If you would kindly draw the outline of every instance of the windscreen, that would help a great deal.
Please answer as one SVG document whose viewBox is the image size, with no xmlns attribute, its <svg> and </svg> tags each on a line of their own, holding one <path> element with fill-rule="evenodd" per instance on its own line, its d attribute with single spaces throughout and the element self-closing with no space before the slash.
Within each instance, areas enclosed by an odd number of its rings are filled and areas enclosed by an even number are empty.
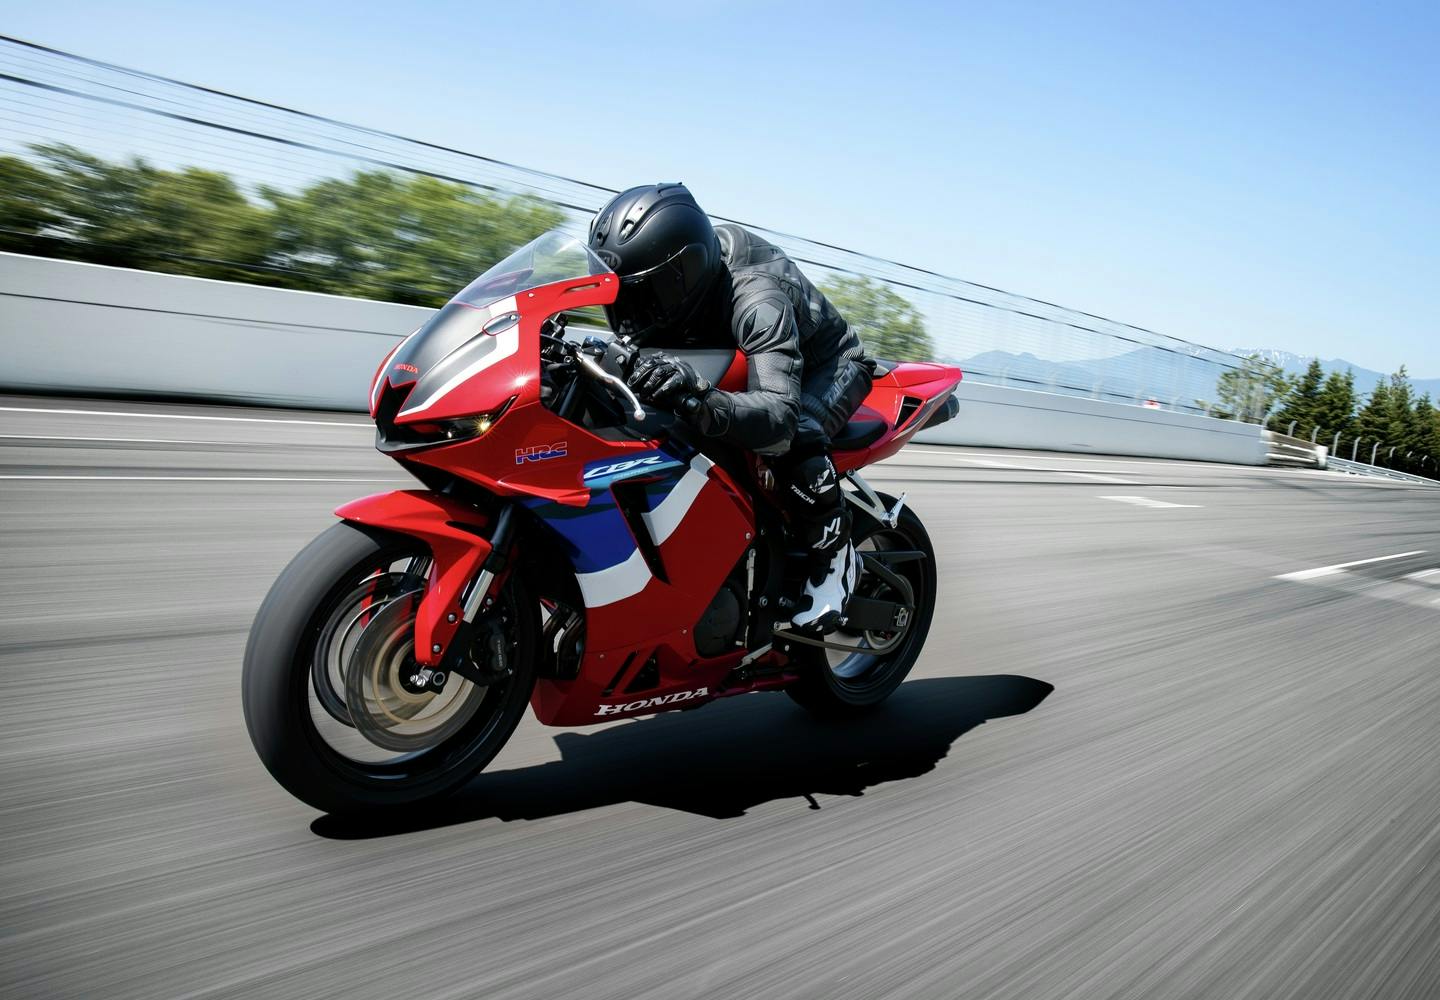
<svg viewBox="0 0 1440 1000">
<path fill-rule="evenodd" d="M 549 231 L 520 248 L 482 274 L 433 315 L 396 353 L 386 371 L 392 384 L 399 385 L 419 380 L 444 363 L 451 366 L 477 362 L 483 353 L 497 350 L 496 335 L 516 321 L 514 297 L 534 288 L 554 282 L 612 273 L 581 239 L 559 231 Z M 462 353 L 460 349 L 474 340 L 473 348 Z M 477 341 L 483 329 L 493 335 Z"/>
<path fill-rule="evenodd" d="M 497 300 L 553 282 L 588 276 L 611 273 L 609 268 L 593 253 L 583 240 L 560 231 L 552 230 L 533 240 L 493 266 L 451 300 L 473 307 L 483 307 Z"/>
</svg>

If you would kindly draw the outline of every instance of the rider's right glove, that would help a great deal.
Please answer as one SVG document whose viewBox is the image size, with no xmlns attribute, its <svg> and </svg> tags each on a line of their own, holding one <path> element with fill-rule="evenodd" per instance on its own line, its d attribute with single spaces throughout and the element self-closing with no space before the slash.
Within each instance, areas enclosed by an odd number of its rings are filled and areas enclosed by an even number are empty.
<svg viewBox="0 0 1440 1000">
<path fill-rule="evenodd" d="M 686 362 L 663 353 L 644 355 L 636 364 L 627 382 L 643 402 L 688 414 L 696 408 L 696 404 L 713 390 L 713 385 Z"/>
</svg>

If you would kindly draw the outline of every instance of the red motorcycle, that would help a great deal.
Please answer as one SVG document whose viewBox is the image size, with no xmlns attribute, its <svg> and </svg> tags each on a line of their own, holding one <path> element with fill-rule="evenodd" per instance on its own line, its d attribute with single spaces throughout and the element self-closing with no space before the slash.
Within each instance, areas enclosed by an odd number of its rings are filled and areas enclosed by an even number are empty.
<svg viewBox="0 0 1440 1000">
<path fill-rule="evenodd" d="M 873 491 L 857 470 L 896 453 L 916 430 L 953 417 L 959 368 L 929 363 L 879 364 L 873 390 L 833 447 L 853 515 L 862 571 L 838 629 L 824 636 L 792 631 L 788 623 L 803 582 L 803 553 L 793 551 L 762 460 L 702 437 L 673 415 L 646 410 L 623 381 L 636 352 L 626 341 L 566 334 L 567 317 L 613 301 L 621 281 L 584 243 L 558 231 L 544 234 L 475 280 L 381 362 L 369 396 L 379 450 L 396 460 L 424 486 L 355 500 L 335 511 L 340 520 L 301 551 L 279 577 L 256 615 L 245 653 L 243 695 L 248 732 L 266 768 L 289 792 L 318 809 L 343 813 L 416 803 L 454 791 L 487 765 L 511 736 L 528 703 L 546 726 L 575 726 L 703 705 L 717 698 L 780 689 L 815 714 L 840 717 L 872 708 L 897 688 L 921 652 L 936 604 L 935 556 L 926 530 L 903 500 Z M 676 351 L 723 389 L 746 387 L 746 358 L 734 350 Z"/>
</svg>

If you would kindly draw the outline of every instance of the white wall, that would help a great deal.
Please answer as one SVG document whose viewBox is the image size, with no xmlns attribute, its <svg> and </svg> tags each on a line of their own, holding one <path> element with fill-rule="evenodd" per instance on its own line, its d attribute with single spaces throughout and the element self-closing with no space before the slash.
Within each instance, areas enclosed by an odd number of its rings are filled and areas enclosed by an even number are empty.
<svg viewBox="0 0 1440 1000">
<path fill-rule="evenodd" d="M 915 440 L 941 444 L 1004 447 L 1200 460 L 1244 464 L 1265 464 L 1266 446 L 1256 425 L 1096 400 L 964 381 L 957 389 L 960 410 L 953 420 L 917 435 Z"/>
<path fill-rule="evenodd" d="M 186 395 L 212 399 L 314 408 L 365 409 L 367 388 L 376 367 L 395 342 L 419 326 L 432 310 L 356 299 L 0 253 L 0 387 L 12 390 Z"/>
<path fill-rule="evenodd" d="M 298 407 L 365 410 L 368 384 L 376 366 L 394 343 L 423 322 L 430 309 L 0 253 L 0 388 L 30 392 L 159 394 Z M 1138 407 L 966 381 L 959 387 L 960 411 L 955 419 L 916 438 L 935 443 L 1044 449 L 1264 464 L 1266 448 L 1256 426 Z"/>
</svg>

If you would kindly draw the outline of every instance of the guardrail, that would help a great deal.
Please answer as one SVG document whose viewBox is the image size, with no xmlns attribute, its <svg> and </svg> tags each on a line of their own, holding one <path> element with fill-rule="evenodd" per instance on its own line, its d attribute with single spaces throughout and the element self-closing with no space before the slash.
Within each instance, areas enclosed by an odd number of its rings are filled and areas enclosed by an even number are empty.
<svg viewBox="0 0 1440 1000">
<path fill-rule="evenodd" d="M 1325 446 L 1277 432 L 1264 430 L 1261 435 L 1267 446 L 1266 459 L 1270 464 L 1291 465 L 1325 469 L 1329 458 L 1329 449 Z"/>
<path fill-rule="evenodd" d="M 1375 477 L 1440 487 L 1440 481 L 1430 479 L 1381 467 L 1339 458 L 1331 456 L 1328 460 L 1326 467 L 1332 471 L 1355 475 Z"/>
</svg>

